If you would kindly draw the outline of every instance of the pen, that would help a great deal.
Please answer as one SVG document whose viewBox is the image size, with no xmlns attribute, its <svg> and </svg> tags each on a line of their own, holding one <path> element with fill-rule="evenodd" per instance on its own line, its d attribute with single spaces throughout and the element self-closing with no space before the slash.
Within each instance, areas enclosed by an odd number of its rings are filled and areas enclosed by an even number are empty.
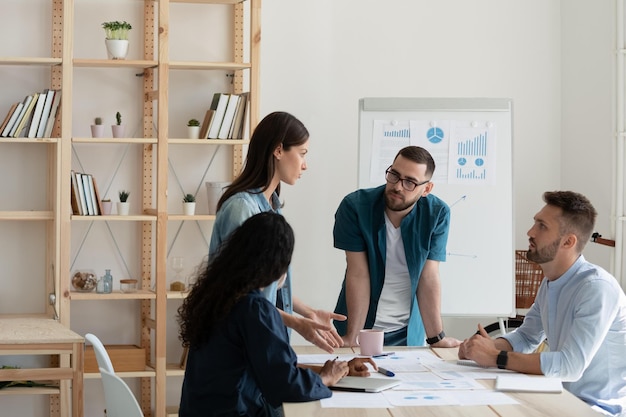
<svg viewBox="0 0 626 417">
<path fill-rule="evenodd" d="M 378 367 L 378 372 L 389 377 L 394 377 L 395 375 L 396 374 L 384 368 L 380 367 Z"/>
<path fill-rule="evenodd" d="M 388 356 L 393 355 L 396 353 L 394 352 L 385 352 L 377 355 L 373 355 L 372 358 L 376 358 Z"/>
</svg>

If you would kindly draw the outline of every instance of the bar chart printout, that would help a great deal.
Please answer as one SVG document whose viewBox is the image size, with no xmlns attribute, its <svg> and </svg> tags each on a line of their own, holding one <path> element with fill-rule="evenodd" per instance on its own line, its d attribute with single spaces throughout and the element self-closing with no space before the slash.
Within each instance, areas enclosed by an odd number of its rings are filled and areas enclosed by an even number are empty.
<svg viewBox="0 0 626 417">
<path fill-rule="evenodd" d="M 496 131 L 495 126 L 473 122 L 476 126 L 471 126 L 465 127 L 457 125 L 453 130 L 453 135 L 451 142 L 448 169 L 448 178 L 450 183 L 465 184 L 488 185 L 495 185 L 496 181 L 495 161 L 496 159 Z"/>
</svg>

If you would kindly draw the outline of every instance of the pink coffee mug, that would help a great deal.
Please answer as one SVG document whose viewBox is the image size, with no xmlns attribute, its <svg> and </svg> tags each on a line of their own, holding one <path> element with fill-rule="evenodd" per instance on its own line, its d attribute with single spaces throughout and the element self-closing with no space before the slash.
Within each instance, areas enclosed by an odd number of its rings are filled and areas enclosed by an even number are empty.
<svg viewBox="0 0 626 417">
<path fill-rule="evenodd" d="M 360 331 L 360 332 L 357 338 L 357 342 L 360 346 L 360 354 L 364 356 L 370 356 L 379 355 L 383 353 L 384 338 L 384 331 L 380 330 L 364 329 Z"/>
</svg>

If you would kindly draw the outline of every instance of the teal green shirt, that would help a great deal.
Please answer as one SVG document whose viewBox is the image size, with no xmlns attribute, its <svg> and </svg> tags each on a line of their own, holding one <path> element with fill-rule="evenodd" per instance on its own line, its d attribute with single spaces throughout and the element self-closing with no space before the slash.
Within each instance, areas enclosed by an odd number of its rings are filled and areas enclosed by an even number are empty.
<svg viewBox="0 0 626 417">
<path fill-rule="evenodd" d="M 344 198 L 335 214 L 334 237 L 334 246 L 341 250 L 355 252 L 366 252 L 369 268 L 371 289 L 368 311 L 364 328 L 372 328 L 375 321 L 378 302 L 385 279 L 386 231 L 384 216 L 384 185 L 374 188 L 357 190 Z M 414 295 L 417 289 L 417 285 L 426 260 L 445 261 L 450 218 L 450 211 L 448 205 L 436 196 L 430 194 L 419 199 L 412 210 L 401 222 L 401 231 L 411 283 L 411 290 Z M 425 344 L 426 337 L 415 295 L 412 300 L 408 328 L 408 345 L 421 346 Z M 345 277 L 335 311 L 342 314 L 347 314 Z M 347 322 L 334 321 L 338 331 L 342 336 L 347 332 Z"/>
</svg>

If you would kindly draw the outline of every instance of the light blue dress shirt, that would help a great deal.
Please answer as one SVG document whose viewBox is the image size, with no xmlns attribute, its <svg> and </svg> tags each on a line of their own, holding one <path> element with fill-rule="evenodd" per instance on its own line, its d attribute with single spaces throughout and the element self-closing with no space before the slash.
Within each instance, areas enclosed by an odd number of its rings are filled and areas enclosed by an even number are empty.
<svg viewBox="0 0 626 417">
<path fill-rule="evenodd" d="M 615 278 L 603 269 L 586 261 L 582 254 L 573 265 L 560 277 L 553 281 L 543 280 L 538 291 L 535 301 L 520 328 L 504 337 L 517 352 L 532 352 L 546 336 L 550 348 L 548 352 L 542 352 L 540 358 L 542 372 L 545 376 L 562 378 L 566 389 L 586 402 L 614 414 L 619 414 L 626 411 L 626 296 Z"/>
<path fill-rule="evenodd" d="M 217 252 L 220 246 L 228 237 L 231 233 L 249 218 L 258 213 L 270 211 L 281 214 L 279 197 L 276 193 L 272 193 L 272 206 L 269 203 L 260 189 L 253 189 L 243 192 L 236 193 L 225 201 L 217 213 L 212 232 L 209 248 L 209 263 Z M 291 280 L 291 268 L 289 267 L 286 278 L 281 291 L 282 297 L 282 310 L 289 314 L 293 314 Z M 274 305 L 277 305 L 277 283 L 276 281 L 262 291 L 268 301 Z M 277 207 L 277 210 L 271 207 Z"/>
</svg>

